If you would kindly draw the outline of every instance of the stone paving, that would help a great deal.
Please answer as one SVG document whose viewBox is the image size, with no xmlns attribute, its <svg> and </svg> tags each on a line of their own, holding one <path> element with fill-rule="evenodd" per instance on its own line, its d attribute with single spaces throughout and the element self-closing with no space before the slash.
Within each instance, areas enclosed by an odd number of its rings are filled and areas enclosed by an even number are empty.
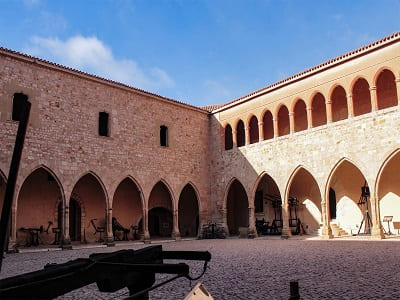
<svg viewBox="0 0 400 300">
<path fill-rule="evenodd" d="M 298 280 L 302 299 L 400 299 L 400 240 L 373 241 L 363 240 L 332 240 L 328 241 L 296 239 L 282 240 L 278 239 L 258 238 L 253 240 L 241 239 L 213 240 L 198 240 L 162 243 L 164 250 L 188 250 L 211 251 L 212 259 L 205 275 L 200 279 L 215 299 L 289 299 L 289 281 Z M 25 253 L 7 255 L 3 263 L 2 278 L 42 268 L 46 263 L 55 262 L 59 263 L 80 257 L 85 257 L 94 252 L 109 252 L 125 248 L 137 249 L 147 246 L 142 244 L 125 244 L 114 247 L 83 249 L 78 250 Z M 185 279 L 179 279 L 149 293 L 151 299 L 182 299 L 196 283 Z M 123 299 L 117 295 L 128 292 L 123 290 L 113 294 L 98 293 L 95 283 L 58 298 L 60 299 Z M 201 273 L 202 265 L 197 263 L 190 263 L 192 275 Z M 158 276 L 158 281 L 164 280 L 170 276 Z"/>
</svg>

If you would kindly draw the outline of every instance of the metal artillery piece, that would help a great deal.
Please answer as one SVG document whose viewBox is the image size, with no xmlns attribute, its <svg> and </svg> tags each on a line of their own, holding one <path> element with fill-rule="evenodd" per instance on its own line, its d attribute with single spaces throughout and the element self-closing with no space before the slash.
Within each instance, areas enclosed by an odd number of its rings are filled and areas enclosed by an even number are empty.
<svg viewBox="0 0 400 300">
<path fill-rule="evenodd" d="M 93 254 L 86 258 L 81 258 L 61 264 L 48 264 L 41 270 L 0 280 L 0 299 L 52 299 L 59 296 L 92 283 L 96 283 L 98 288 L 102 292 L 115 292 L 127 286 L 130 296 L 126 299 L 148 299 L 148 292 L 160 286 L 178 278 L 183 277 L 193 280 L 197 280 L 205 273 L 207 265 L 211 258 L 210 252 L 186 251 L 163 251 L 161 245 L 147 247 L 139 250 L 122 250 L 110 253 Z M 193 279 L 189 274 L 189 267 L 186 263 L 168 264 L 163 263 L 164 259 L 185 260 L 195 260 L 204 261 L 203 271 L 199 277 Z M 175 274 L 172 278 L 154 286 L 156 273 Z"/>
</svg>

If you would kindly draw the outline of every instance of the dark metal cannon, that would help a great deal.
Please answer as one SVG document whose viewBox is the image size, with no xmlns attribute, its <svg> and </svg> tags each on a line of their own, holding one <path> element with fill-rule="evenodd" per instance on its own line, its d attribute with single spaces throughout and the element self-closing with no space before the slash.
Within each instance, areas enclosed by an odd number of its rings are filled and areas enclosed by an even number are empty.
<svg viewBox="0 0 400 300">
<path fill-rule="evenodd" d="M 164 260 L 170 259 L 179 260 L 195 260 L 204 261 L 204 268 L 200 277 L 204 274 L 207 264 L 210 260 L 212 255 L 208 252 L 188 251 L 163 251 L 161 245 L 147 247 L 139 250 L 122 250 L 110 253 L 93 254 L 86 258 L 81 258 L 60 264 L 50 264 L 45 266 L 43 270 L 28 273 L 0 280 L 0 299 L 51 299 L 92 283 L 96 283 L 98 288 L 102 292 L 115 292 L 125 287 L 129 289 L 130 297 L 127 299 L 148 299 L 148 292 L 157 287 L 180 277 L 185 277 L 192 280 L 200 278 L 190 278 L 189 267 L 186 263 L 165 264 Z M 171 274 L 177 275 L 162 283 L 154 286 L 156 273 Z"/>
</svg>

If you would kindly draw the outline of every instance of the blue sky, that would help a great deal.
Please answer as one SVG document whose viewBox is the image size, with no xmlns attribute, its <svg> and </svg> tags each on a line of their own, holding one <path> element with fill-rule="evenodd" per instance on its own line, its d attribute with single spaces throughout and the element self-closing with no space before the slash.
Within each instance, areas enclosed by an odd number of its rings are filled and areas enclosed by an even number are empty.
<svg viewBox="0 0 400 300">
<path fill-rule="evenodd" d="M 400 0 L 328 0 L 311 1 L 305 0 L 242 0 L 196 0 L 139 0 L 135 1 L 121 0 L 82 0 L 78 1 L 34 0 L 0 0 L 0 46 L 29 54 L 121 82 L 168 97 L 198 106 L 228 102 L 263 87 L 400 30 Z"/>
</svg>

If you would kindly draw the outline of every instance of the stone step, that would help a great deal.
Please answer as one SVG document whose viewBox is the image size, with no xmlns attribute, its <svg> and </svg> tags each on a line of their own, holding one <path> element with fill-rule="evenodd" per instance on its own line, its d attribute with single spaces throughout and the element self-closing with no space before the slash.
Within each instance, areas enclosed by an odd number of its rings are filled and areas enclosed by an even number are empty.
<svg viewBox="0 0 400 300">
<path fill-rule="evenodd" d="M 330 225 L 331 227 L 333 236 L 336 237 L 349 236 L 349 235 L 346 231 L 336 224 L 335 223 L 331 223 Z"/>
</svg>

